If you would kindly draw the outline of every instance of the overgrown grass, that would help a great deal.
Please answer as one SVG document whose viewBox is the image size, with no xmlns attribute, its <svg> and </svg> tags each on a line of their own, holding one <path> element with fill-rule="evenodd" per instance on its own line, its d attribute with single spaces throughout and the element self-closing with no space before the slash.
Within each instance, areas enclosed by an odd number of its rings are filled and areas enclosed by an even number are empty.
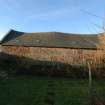
<svg viewBox="0 0 105 105">
<path fill-rule="evenodd" d="M 46 103 L 44 102 L 46 95 L 47 97 L 48 88 L 50 89 L 50 91 L 53 91 L 55 95 L 54 96 L 54 105 L 88 105 L 89 99 L 89 95 L 88 90 L 89 92 L 88 84 L 88 80 L 84 79 L 72 79 L 56 78 L 44 77 L 26 76 L 17 76 L 17 77 L 6 80 L 0 80 L 0 105 L 46 105 Z M 98 81 L 94 80 L 94 82 L 93 86 L 95 87 L 94 89 L 96 90 L 96 94 L 102 98 L 104 101 L 105 97 L 105 84 L 104 80 L 102 81 Z M 48 81 L 53 81 L 53 87 L 49 87 L 48 87 L 49 85 L 47 84 L 51 83 Z"/>
</svg>

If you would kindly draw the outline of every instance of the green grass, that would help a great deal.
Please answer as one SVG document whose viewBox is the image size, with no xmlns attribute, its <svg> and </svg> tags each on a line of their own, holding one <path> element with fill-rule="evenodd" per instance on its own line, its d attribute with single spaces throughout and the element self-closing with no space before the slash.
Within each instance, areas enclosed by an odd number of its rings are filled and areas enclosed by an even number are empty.
<svg viewBox="0 0 105 105">
<path fill-rule="evenodd" d="M 54 92 L 54 105 L 88 105 L 89 99 L 89 93 L 88 84 L 88 80 L 84 79 L 69 79 L 53 78 L 43 77 L 25 76 L 19 76 L 13 79 L 5 80 L 4 81 L 0 80 L 0 105 L 47 105 L 44 100 L 45 100 L 45 98 L 48 94 L 48 90 Z M 94 81 L 93 85 L 97 95 L 100 96 L 104 101 L 105 93 L 105 84 L 104 80 L 98 81 L 94 80 L 93 83 Z M 49 79 L 53 84 L 53 86 L 52 87 L 48 87 L 48 84 L 50 84 Z"/>
</svg>

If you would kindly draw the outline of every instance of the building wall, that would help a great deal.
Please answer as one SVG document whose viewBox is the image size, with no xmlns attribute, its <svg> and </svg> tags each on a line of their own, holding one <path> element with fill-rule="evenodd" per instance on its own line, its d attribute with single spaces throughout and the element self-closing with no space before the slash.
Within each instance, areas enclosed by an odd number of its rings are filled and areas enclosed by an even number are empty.
<svg viewBox="0 0 105 105">
<path fill-rule="evenodd" d="M 96 65 L 101 63 L 102 61 L 103 56 L 103 52 L 100 50 L 95 50 L 81 49 L 77 49 L 61 48 L 49 48 L 33 47 L 24 47 L 8 46 L 2 46 L 2 52 L 12 55 L 15 55 L 20 57 L 24 57 L 36 60 L 47 61 L 55 61 L 69 64 L 74 65 L 82 65 L 87 63 L 85 62 L 89 59 L 91 59 L 93 64 Z"/>
</svg>

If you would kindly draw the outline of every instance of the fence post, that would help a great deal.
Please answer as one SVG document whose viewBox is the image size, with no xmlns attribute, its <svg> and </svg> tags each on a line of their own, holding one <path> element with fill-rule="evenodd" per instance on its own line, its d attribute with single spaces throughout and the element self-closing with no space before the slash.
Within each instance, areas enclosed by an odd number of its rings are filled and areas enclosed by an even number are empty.
<svg viewBox="0 0 105 105">
<path fill-rule="evenodd" d="M 91 71 L 92 60 L 90 58 L 88 61 L 87 59 L 88 72 L 88 79 L 89 83 L 88 81 L 89 91 L 89 104 L 92 105 L 93 101 L 93 97 L 92 84 L 92 69 Z"/>
<path fill-rule="evenodd" d="M 92 75 L 91 68 L 91 64 L 90 63 L 92 62 L 88 62 L 88 69 L 89 81 L 89 90 L 91 90 L 92 86 Z"/>
</svg>

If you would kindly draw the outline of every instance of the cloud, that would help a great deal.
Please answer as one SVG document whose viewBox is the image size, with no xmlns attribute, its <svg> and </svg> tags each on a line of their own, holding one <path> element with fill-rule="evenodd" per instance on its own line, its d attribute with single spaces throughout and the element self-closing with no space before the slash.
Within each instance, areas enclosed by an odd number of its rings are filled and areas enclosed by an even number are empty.
<svg viewBox="0 0 105 105">
<path fill-rule="evenodd" d="M 27 21 L 36 20 L 44 20 L 57 19 L 68 16 L 72 17 L 73 16 L 77 14 L 76 11 L 78 11 L 77 6 L 76 7 L 69 5 L 68 7 L 68 4 L 62 7 L 59 7 L 60 6 L 62 5 L 58 5 L 58 7 L 52 7 L 54 9 L 51 9 L 51 8 L 47 10 L 47 7 L 48 9 L 49 5 L 47 5 L 47 3 L 43 4 L 43 3 L 41 4 L 40 5 L 44 4 L 42 5 L 44 5 L 44 7 L 39 6 L 38 8 L 36 5 L 34 9 L 30 7 L 31 2 L 29 5 L 29 7 L 27 6 L 28 4 L 29 3 L 24 0 L 6 0 L 7 10 L 10 10 L 7 12 L 12 12 L 8 15 L 14 19 L 16 18 L 19 17 L 20 20 L 22 20 L 22 22 L 26 23 Z M 37 3 L 38 2 L 34 3 L 37 4 Z M 17 13 L 18 15 L 17 17 Z M 45 10 L 44 8 L 45 7 Z M 39 11 L 41 12 L 38 12 Z"/>
<path fill-rule="evenodd" d="M 39 19 L 43 20 L 50 19 L 55 19 L 65 17 L 71 15 L 71 17 L 78 14 L 77 13 L 76 11 L 78 11 L 78 9 L 73 7 L 71 9 L 69 8 L 62 8 L 54 10 L 51 10 L 47 12 L 37 13 L 32 13 L 32 15 L 28 15 L 25 20 L 27 21 L 28 20 Z"/>
</svg>

